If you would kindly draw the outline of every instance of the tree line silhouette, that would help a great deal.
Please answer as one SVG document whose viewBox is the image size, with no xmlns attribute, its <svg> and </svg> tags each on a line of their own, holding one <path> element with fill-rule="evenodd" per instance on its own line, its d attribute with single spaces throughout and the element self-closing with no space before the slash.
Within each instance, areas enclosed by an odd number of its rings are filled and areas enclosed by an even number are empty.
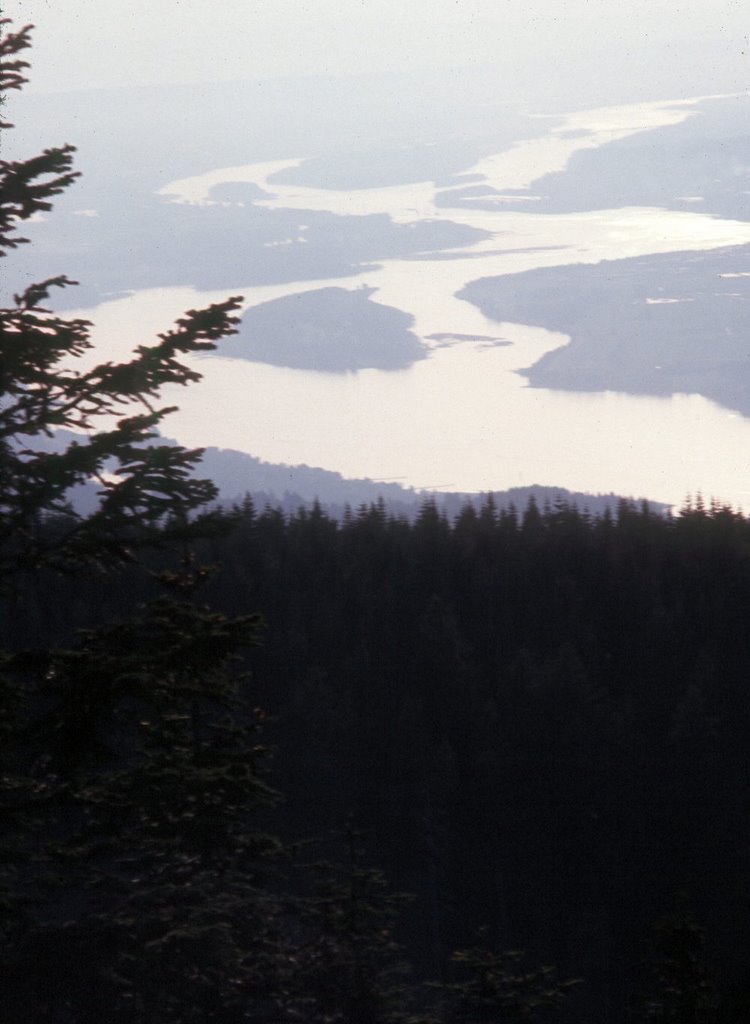
<svg viewBox="0 0 750 1024">
<path fill-rule="evenodd" d="M 486 951 L 524 950 L 529 964 L 555 964 L 563 978 L 584 979 L 552 1019 L 694 1019 L 637 1015 L 630 1005 L 642 983 L 646 939 L 655 921 L 668 936 L 692 936 L 700 953 L 694 972 L 706 972 L 704 1020 L 739 1020 L 746 1000 L 750 946 L 746 902 L 750 894 L 748 800 L 748 609 L 750 605 L 750 523 L 738 512 L 696 503 L 670 518 L 624 502 L 611 514 L 594 517 L 565 505 L 525 510 L 468 507 L 451 523 L 427 502 L 414 523 L 389 516 L 381 504 L 360 508 L 338 523 L 317 507 L 290 517 L 247 501 L 214 515 L 227 529 L 192 545 L 194 563 L 167 571 L 165 553 L 150 552 L 150 577 L 127 567 L 115 580 L 34 575 L 16 595 L 4 621 L 18 644 L 27 623 L 29 644 L 40 636 L 81 649 L 74 630 L 84 624 L 93 630 L 146 601 L 163 578 L 186 593 L 195 586 L 196 566 L 221 565 L 215 575 L 203 570 L 202 599 L 226 622 L 245 621 L 253 609 L 263 609 L 262 644 L 245 657 L 250 674 L 238 691 L 249 708 L 241 728 L 262 726 L 263 742 L 272 745 L 270 785 L 286 798 L 271 810 L 242 805 L 241 818 L 293 844 L 315 835 L 322 860 L 341 858 L 332 835 L 357 835 L 356 872 L 376 863 L 395 890 L 411 893 L 391 922 L 419 980 L 457 984 L 452 951 L 475 949 L 479 932 Z M 285 891 L 301 894 L 307 883 L 289 866 Z M 142 661 L 144 644 L 141 621 L 127 642 Z M 205 669 L 222 654 L 220 641 L 209 638 Z M 89 739 L 78 734 L 69 745 L 76 751 L 91 749 Z M 187 618 L 177 632 L 196 628 Z"/>
</svg>

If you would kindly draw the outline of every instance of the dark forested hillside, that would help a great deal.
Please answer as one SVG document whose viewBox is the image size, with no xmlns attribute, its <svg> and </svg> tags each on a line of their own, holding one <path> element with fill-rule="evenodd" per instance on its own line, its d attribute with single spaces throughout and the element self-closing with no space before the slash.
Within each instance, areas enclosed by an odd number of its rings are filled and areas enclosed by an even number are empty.
<svg viewBox="0 0 750 1024">
<path fill-rule="evenodd" d="M 633 1020 L 714 1020 L 714 1016 L 644 1016 L 635 996 L 664 1001 L 664 971 L 643 969 L 655 923 L 673 963 L 681 938 L 705 935 L 705 952 L 688 955 L 677 984 L 684 997 L 719 1006 L 719 1021 L 741 1021 L 750 986 L 750 827 L 749 808 L 750 522 L 727 509 L 692 506 L 670 519 L 622 502 L 616 515 L 591 518 L 567 506 L 498 511 L 491 501 L 449 523 L 428 503 L 412 525 L 370 505 L 338 524 L 317 509 L 288 518 L 269 508 L 257 512 L 248 500 L 232 533 L 206 544 L 199 557 L 223 566 L 209 586 L 213 604 L 232 616 L 261 608 L 267 621 L 264 646 L 252 656 L 248 697 L 271 719 L 265 737 L 276 748 L 274 782 L 287 798 L 272 814 L 275 828 L 291 839 L 355 827 L 363 831 L 368 857 L 385 871 L 391 885 L 416 895 L 401 911 L 401 934 L 419 977 L 441 978 L 449 951 L 471 944 L 480 928 L 496 950 L 524 950 L 532 963 L 554 963 L 565 976 L 585 979 L 569 1000 L 575 1021 Z M 140 598 L 124 576 L 115 589 L 84 589 L 48 579 L 42 593 L 16 599 L 38 609 L 46 630 L 63 637 L 75 625 L 95 621 Z M 5 617 L 19 643 L 18 620 Z"/>
<path fill-rule="evenodd" d="M 728 511 L 694 508 L 671 520 L 622 505 L 617 517 L 591 521 L 567 507 L 499 513 L 491 506 L 463 514 L 451 529 L 429 505 L 411 528 L 370 507 L 339 527 L 315 513 L 283 523 L 271 513 L 248 517 L 227 549 L 215 553 L 225 564 L 223 591 L 215 597 L 235 612 L 260 606 L 269 618 L 268 636 L 255 676 L 260 700 L 280 719 L 273 733 L 279 744 L 278 770 L 291 827 L 305 833 L 340 826 L 348 815 L 373 832 L 372 852 L 394 883 L 419 894 L 410 916 L 415 958 L 435 976 L 441 952 L 469 940 L 475 928 L 487 925 L 498 948 L 521 948 L 586 979 L 591 1020 L 617 1019 L 650 922 L 673 909 L 676 892 L 685 892 L 708 931 L 722 986 L 736 985 L 750 965 L 747 901 L 750 897 L 748 798 L 750 525 Z"/>
</svg>

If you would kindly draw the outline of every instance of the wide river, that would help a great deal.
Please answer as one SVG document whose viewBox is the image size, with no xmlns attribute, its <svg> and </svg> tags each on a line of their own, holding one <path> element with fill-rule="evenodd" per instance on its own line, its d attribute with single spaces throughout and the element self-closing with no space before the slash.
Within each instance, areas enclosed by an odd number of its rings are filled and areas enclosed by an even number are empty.
<svg viewBox="0 0 750 1024">
<path fill-rule="evenodd" d="M 614 393 L 580 393 L 530 388 L 518 371 L 569 340 L 563 335 L 531 326 L 492 322 L 455 294 L 470 280 L 547 266 L 750 243 L 750 223 L 651 208 L 626 208 L 567 215 L 534 214 L 533 203 L 508 196 L 492 212 L 436 207 L 433 183 L 344 191 L 276 184 L 273 173 L 300 160 L 219 169 L 203 176 L 165 184 L 162 193 L 177 202 L 210 202 L 210 187 L 221 182 L 253 182 L 272 195 L 264 205 L 300 211 L 300 231 L 304 233 L 304 211 L 316 210 L 351 215 L 387 212 L 399 224 L 435 217 L 490 230 L 493 237 L 441 259 L 388 260 L 358 276 L 239 289 L 249 307 L 272 298 L 333 285 L 353 290 L 364 284 L 377 289 L 372 299 L 412 314 L 415 333 L 424 339 L 433 334 L 485 335 L 512 342 L 503 347 L 473 341 L 433 346 L 429 357 L 406 370 L 332 374 L 289 369 L 235 359 L 204 357 L 195 363 L 204 375 L 203 383 L 167 396 L 181 407 L 165 427 L 184 444 L 234 448 L 273 462 L 319 466 L 352 477 L 395 480 L 418 487 L 464 491 L 490 490 L 537 483 L 596 493 L 609 491 L 678 504 L 695 492 L 750 508 L 750 421 L 694 394 L 659 399 Z M 692 115 L 691 103 L 662 103 L 577 112 L 556 128 L 540 119 L 540 135 L 465 169 L 495 190 L 526 188 L 545 173 L 564 168 L 573 153 L 653 127 L 676 123 Z M 199 292 L 187 287 L 143 291 L 78 313 L 95 321 L 96 359 L 124 357 L 133 346 L 164 328 L 187 308 L 223 299 L 228 292 Z"/>
</svg>

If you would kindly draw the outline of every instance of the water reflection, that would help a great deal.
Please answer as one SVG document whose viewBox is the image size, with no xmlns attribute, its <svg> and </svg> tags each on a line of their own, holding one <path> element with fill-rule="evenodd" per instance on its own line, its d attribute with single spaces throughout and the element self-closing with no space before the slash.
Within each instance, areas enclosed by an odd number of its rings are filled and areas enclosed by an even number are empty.
<svg viewBox="0 0 750 1024">
<path fill-rule="evenodd" d="M 430 358 L 398 373 L 372 370 L 347 375 L 316 373 L 216 357 L 195 358 L 193 365 L 206 376 L 200 386 L 168 391 L 166 397 L 181 409 L 168 420 L 167 430 L 188 445 L 212 445 L 247 451 L 267 461 L 318 466 L 355 477 L 398 478 L 409 484 L 470 491 L 540 483 L 593 492 L 627 493 L 679 504 L 688 492 L 698 491 L 750 507 L 750 422 L 697 395 L 665 399 L 609 393 L 574 393 L 528 388 L 517 371 L 566 341 L 565 336 L 538 328 L 481 320 L 482 334 L 500 336 L 513 343 L 505 348 L 470 342 L 436 346 Z M 96 309 L 99 358 L 106 340 L 107 355 L 121 356 L 187 308 L 222 298 L 224 293 L 207 294 L 188 289 L 146 291 Z M 133 336 L 133 322 L 144 328 Z"/>
<path fill-rule="evenodd" d="M 274 183 L 274 174 L 298 160 L 221 170 L 163 188 L 181 201 L 207 202 L 214 183 L 245 180 L 272 196 L 254 201 L 276 208 L 352 213 L 387 213 L 401 224 L 436 216 L 491 231 L 494 237 L 436 259 L 391 259 L 354 277 L 243 288 L 249 305 L 332 284 L 353 289 L 364 284 L 378 289 L 373 299 L 413 314 L 417 335 L 454 334 L 500 337 L 513 343 L 505 348 L 467 341 L 452 345 L 434 342 L 430 358 L 398 373 L 368 370 L 348 375 L 329 375 L 214 357 L 195 360 L 205 377 L 203 385 L 168 396 L 181 407 L 167 428 L 187 444 L 237 448 L 273 462 L 306 463 L 358 477 L 401 478 L 409 484 L 460 490 L 496 489 L 538 483 L 585 491 L 630 493 L 676 503 L 695 490 L 738 504 L 748 504 L 750 422 L 697 395 L 679 395 L 668 399 L 609 393 L 582 394 L 528 388 L 518 372 L 568 340 L 564 336 L 538 328 L 490 321 L 455 293 L 473 279 L 542 267 L 750 242 L 750 224 L 704 216 L 696 212 L 633 208 L 574 214 L 540 214 L 499 205 L 498 210 L 437 209 L 432 182 L 348 192 Z M 674 124 L 690 115 L 689 104 L 651 104 L 578 113 L 540 139 L 524 142 L 467 170 L 494 189 L 522 188 L 540 176 L 563 165 L 573 153 L 657 124 Z M 145 291 L 87 312 L 97 325 L 98 357 L 115 358 L 189 307 L 226 297 L 224 292 L 198 293 L 185 287 Z M 127 327 L 138 324 L 138 339 Z"/>
</svg>

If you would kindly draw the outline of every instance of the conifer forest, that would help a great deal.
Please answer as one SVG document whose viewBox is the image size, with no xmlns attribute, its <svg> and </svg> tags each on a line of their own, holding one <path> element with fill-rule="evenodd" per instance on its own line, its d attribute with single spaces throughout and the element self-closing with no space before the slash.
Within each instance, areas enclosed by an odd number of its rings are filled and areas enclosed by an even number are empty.
<svg viewBox="0 0 750 1024">
<path fill-rule="evenodd" d="M 0 1017 L 8 1024 L 190 1024 L 523 1024 L 740 1024 L 750 1017 L 750 522 L 741 512 L 695 498 L 672 516 L 624 500 L 602 515 L 564 504 L 499 509 L 490 499 L 449 519 L 427 500 L 413 522 L 390 513 L 383 503 L 355 508 L 336 520 L 317 504 L 290 515 L 247 498 L 228 507 L 200 472 L 200 452 L 161 441 L 164 384 L 201 385 L 183 360 L 236 330 L 238 297 L 189 313 L 124 363 L 91 363 L 90 324 L 54 313 L 55 292 L 74 283 L 61 275 L 26 287 L 0 315 Z M 49 209 L 77 175 L 72 145 L 0 163 L 0 243 L 8 277 L 24 220 Z M 3 23 L 0 83 L 6 93 L 24 85 L 30 30 Z M 76 511 L 75 491 L 94 482 L 99 494 L 94 512 Z M 76 433 L 53 451 L 43 442 L 58 431 Z"/>
</svg>

